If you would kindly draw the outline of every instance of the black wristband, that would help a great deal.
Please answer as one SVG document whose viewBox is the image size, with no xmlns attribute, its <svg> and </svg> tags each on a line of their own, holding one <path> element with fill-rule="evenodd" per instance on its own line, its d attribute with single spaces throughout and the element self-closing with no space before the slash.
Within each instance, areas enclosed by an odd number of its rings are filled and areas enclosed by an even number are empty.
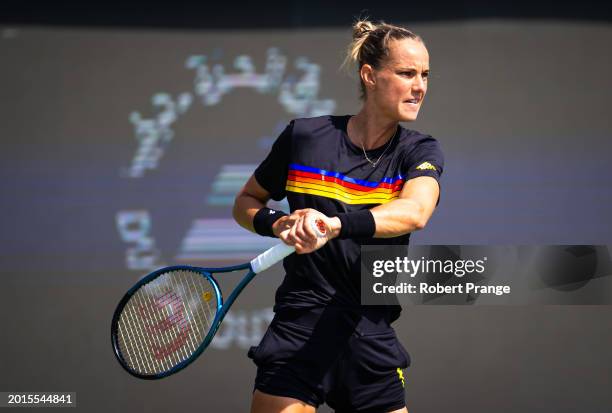
<svg viewBox="0 0 612 413">
<path fill-rule="evenodd" d="M 338 238 L 342 239 L 361 238 L 371 238 L 375 235 L 376 227 L 374 217 L 369 209 L 366 209 L 357 211 L 345 213 L 340 213 L 336 215 L 341 222 L 341 229 Z"/>
<path fill-rule="evenodd" d="M 263 236 L 275 237 L 272 228 L 273 224 L 279 219 L 284 216 L 289 215 L 282 211 L 272 209 L 265 207 L 263 207 L 256 213 L 253 219 L 253 225 L 256 233 Z"/>
</svg>

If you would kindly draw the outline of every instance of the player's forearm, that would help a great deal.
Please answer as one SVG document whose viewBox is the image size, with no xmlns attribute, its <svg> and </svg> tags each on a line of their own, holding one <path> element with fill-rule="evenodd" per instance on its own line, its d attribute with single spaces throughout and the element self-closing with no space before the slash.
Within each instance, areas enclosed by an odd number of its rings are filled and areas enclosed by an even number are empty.
<svg viewBox="0 0 612 413">
<path fill-rule="evenodd" d="M 258 211 L 265 206 L 265 203 L 261 200 L 247 193 L 243 192 L 236 197 L 233 209 L 233 216 L 237 223 L 244 228 L 252 232 L 255 232 L 253 224 L 253 218 Z"/>
<path fill-rule="evenodd" d="M 424 228 L 428 219 L 422 206 L 417 202 L 411 199 L 396 199 L 396 200 L 375 207 L 370 210 L 374 218 L 376 229 L 374 238 L 387 238 L 401 236 Z"/>
</svg>

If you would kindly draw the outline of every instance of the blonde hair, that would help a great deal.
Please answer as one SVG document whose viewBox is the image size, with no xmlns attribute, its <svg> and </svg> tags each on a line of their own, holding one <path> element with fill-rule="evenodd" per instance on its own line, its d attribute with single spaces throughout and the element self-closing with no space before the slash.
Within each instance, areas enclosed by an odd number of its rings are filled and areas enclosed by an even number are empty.
<svg viewBox="0 0 612 413">
<path fill-rule="evenodd" d="M 368 64 L 377 70 L 383 61 L 389 56 L 389 45 L 392 40 L 411 39 L 418 41 L 423 42 L 422 38 L 406 28 L 382 22 L 375 24 L 366 19 L 360 19 L 354 23 L 352 41 L 349 45 L 347 51 L 342 67 L 346 69 L 355 65 L 359 74 L 361 69 L 364 64 Z M 366 89 L 360 76 L 361 100 L 365 99 L 366 95 Z"/>
</svg>

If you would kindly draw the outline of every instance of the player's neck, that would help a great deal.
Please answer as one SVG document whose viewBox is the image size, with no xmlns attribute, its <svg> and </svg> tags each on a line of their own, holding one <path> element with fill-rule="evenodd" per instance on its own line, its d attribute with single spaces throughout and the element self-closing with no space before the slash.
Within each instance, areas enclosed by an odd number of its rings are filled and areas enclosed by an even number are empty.
<svg viewBox="0 0 612 413">
<path fill-rule="evenodd" d="M 388 119 L 364 105 L 358 114 L 350 118 L 347 128 L 347 132 L 349 137 L 354 144 L 358 146 L 363 146 L 365 150 L 369 150 L 377 148 L 387 144 L 390 139 L 394 136 L 397 128 L 398 122 L 393 120 Z"/>
</svg>

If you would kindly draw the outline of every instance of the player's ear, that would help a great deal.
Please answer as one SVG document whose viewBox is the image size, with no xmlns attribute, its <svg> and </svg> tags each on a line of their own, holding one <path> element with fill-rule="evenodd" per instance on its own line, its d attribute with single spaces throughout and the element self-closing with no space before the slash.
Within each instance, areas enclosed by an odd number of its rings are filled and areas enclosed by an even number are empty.
<svg viewBox="0 0 612 413">
<path fill-rule="evenodd" d="M 369 64 L 365 64 L 361 66 L 360 72 L 360 76 L 362 81 L 366 88 L 371 88 L 375 86 L 376 82 L 376 76 L 374 68 L 370 65 Z"/>
</svg>

